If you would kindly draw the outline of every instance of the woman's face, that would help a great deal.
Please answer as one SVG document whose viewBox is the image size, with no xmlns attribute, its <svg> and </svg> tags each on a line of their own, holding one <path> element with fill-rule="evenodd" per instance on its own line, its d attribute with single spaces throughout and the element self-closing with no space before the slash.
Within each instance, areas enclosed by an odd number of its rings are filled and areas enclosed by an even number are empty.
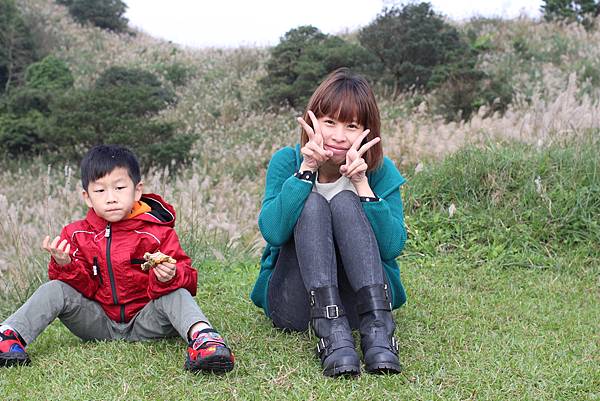
<svg viewBox="0 0 600 401">
<path fill-rule="evenodd" d="M 321 116 L 318 120 L 323 140 L 323 148 L 332 152 L 333 156 L 329 159 L 338 165 L 345 164 L 345 157 L 348 150 L 355 141 L 364 131 L 365 127 L 356 121 L 350 122 L 341 122 L 330 116 Z"/>
</svg>

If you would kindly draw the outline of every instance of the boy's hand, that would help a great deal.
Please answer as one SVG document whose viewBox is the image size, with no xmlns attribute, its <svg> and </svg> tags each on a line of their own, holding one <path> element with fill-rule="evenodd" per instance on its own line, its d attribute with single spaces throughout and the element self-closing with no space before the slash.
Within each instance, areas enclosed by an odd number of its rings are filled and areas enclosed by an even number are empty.
<svg viewBox="0 0 600 401">
<path fill-rule="evenodd" d="M 46 236 L 43 241 L 42 248 L 49 252 L 56 263 L 62 266 L 71 263 L 71 259 L 69 255 L 70 251 L 70 244 L 68 244 L 66 239 L 60 241 L 60 235 L 50 242 L 50 237 Z"/>
<path fill-rule="evenodd" d="M 175 277 L 176 273 L 176 265 L 172 263 L 166 262 L 157 265 L 153 269 L 155 275 L 159 281 L 165 283 L 169 281 Z"/>
</svg>

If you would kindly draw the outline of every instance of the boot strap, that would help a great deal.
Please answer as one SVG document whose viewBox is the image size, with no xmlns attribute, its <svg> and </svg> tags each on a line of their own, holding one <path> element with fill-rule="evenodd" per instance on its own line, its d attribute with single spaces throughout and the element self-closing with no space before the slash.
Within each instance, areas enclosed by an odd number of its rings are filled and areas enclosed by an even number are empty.
<svg viewBox="0 0 600 401">
<path fill-rule="evenodd" d="M 327 357 L 335 351 L 339 349 L 348 347 L 354 349 L 354 340 L 351 334 L 346 332 L 341 332 L 337 331 L 332 333 L 328 337 L 320 338 L 317 344 L 317 353 L 323 358 Z"/>
<path fill-rule="evenodd" d="M 310 315 L 311 319 L 320 318 L 325 318 L 330 320 L 333 319 L 337 319 L 338 317 L 345 316 L 345 312 L 342 306 L 336 305 L 335 303 L 331 305 L 327 305 L 323 307 L 312 307 L 310 311 Z"/>
<path fill-rule="evenodd" d="M 392 306 L 388 292 L 387 284 L 382 285 L 372 285 L 361 288 L 357 293 L 358 302 L 356 306 L 357 313 L 360 315 L 371 311 L 378 310 L 392 311 Z"/>
<path fill-rule="evenodd" d="M 320 318 L 333 319 L 337 319 L 338 317 L 345 316 L 345 312 L 341 304 L 337 287 L 322 287 L 314 289 L 309 292 L 310 312 L 311 319 Z"/>
</svg>

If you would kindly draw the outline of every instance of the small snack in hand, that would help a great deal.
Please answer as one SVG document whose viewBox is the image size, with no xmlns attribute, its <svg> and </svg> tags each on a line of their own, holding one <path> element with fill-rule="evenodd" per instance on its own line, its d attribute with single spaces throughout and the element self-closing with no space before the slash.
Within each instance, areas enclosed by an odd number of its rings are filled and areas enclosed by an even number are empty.
<svg viewBox="0 0 600 401">
<path fill-rule="evenodd" d="M 141 269 L 144 271 L 148 270 L 164 262 L 172 263 L 176 263 L 176 260 L 169 256 L 158 251 L 154 253 L 145 252 L 144 257 L 146 262 L 141 265 Z"/>
</svg>

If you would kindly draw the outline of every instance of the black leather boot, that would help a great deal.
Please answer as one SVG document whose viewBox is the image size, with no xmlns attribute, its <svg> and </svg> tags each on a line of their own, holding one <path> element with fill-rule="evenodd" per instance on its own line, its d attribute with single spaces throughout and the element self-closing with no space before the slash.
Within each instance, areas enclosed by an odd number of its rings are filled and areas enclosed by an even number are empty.
<svg viewBox="0 0 600 401">
<path fill-rule="evenodd" d="M 351 329 L 342 307 L 341 301 L 337 287 L 322 287 L 310 291 L 309 295 L 310 299 L 311 326 L 319 341 L 317 345 L 317 353 L 320 357 L 324 375 L 332 377 L 343 375 L 360 375 L 360 360 L 356 351 Z"/>
<path fill-rule="evenodd" d="M 360 320 L 359 328 L 361 336 L 361 347 L 367 372 L 374 373 L 399 373 L 401 369 L 398 357 L 398 345 L 396 340 L 393 336 L 395 328 L 395 324 L 393 320 L 391 302 L 388 295 L 387 284 L 362 287 L 357 293 L 357 310 Z"/>
</svg>

